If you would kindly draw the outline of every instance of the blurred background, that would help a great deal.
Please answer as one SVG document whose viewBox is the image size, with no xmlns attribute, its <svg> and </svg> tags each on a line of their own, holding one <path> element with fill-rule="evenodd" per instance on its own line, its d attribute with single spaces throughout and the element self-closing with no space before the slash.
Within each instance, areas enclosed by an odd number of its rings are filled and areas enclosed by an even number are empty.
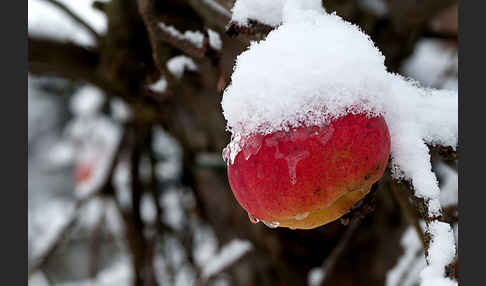
<svg viewBox="0 0 486 286">
<path fill-rule="evenodd" d="M 270 229 L 261 224 L 252 224 L 231 193 L 221 152 L 229 140 L 220 104 L 223 89 L 229 82 L 235 57 L 248 46 L 250 40 L 262 38 L 269 30 L 262 24 L 243 30 L 230 23 L 233 0 L 138 0 L 28 0 L 29 73 L 28 78 L 28 232 L 29 285 L 305 285 L 418 285 L 420 270 L 425 266 L 422 224 L 406 186 L 392 181 L 388 172 L 375 186 L 368 204 L 372 207 L 359 222 L 350 224 L 345 218 L 313 230 Z M 362 0 L 325 0 L 323 6 L 364 29 L 384 54 L 389 70 L 408 76 L 429 87 L 458 90 L 457 1 L 439 0 L 420 1 Z M 442 205 L 457 237 L 457 161 L 440 150 L 431 149 L 433 165 L 440 181 Z"/>
</svg>

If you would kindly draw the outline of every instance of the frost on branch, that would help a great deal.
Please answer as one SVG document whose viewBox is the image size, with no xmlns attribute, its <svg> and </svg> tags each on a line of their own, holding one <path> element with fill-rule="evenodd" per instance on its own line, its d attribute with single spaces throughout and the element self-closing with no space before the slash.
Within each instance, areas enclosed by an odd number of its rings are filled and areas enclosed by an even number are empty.
<svg viewBox="0 0 486 286">
<path fill-rule="evenodd" d="M 170 72 L 175 76 L 180 79 L 183 75 L 186 70 L 192 72 L 196 72 L 198 69 L 196 65 L 192 59 L 186 56 L 181 55 L 179 56 L 174 57 L 167 61 L 167 67 Z"/>
<path fill-rule="evenodd" d="M 394 268 L 387 273 L 386 282 L 386 286 L 405 285 L 414 285 L 418 282 L 420 271 L 425 267 L 426 263 L 423 254 L 423 244 L 413 227 L 409 227 L 405 232 L 401 240 L 401 245 L 405 251 L 402 257 L 398 261 Z"/>
<path fill-rule="evenodd" d="M 243 24 L 248 23 L 243 19 L 255 19 L 269 25 L 281 25 L 267 35 L 265 40 L 251 43 L 248 49 L 238 56 L 229 86 L 223 94 L 222 106 L 228 129 L 232 134 L 232 141 L 224 151 L 224 156 L 230 165 L 243 146 L 251 149 L 254 142 L 244 142 L 252 134 L 267 134 L 300 126 L 324 125 L 348 113 L 363 113 L 370 116 L 383 115 L 388 125 L 391 138 L 391 167 L 394 178 L 411 182 L 417 197 L 423 198 L 428 208 L 428 217 L 432 219 L 441 215 L 440 192 L 437 179 L 432 170 L 428 145 L 448 146 L 455 150 L 458 138 L 458 92 L 423 88 L 413 81 L 387 71 L 382 53 L 377 49 L 371 39 L 356 26 L 345 21 L 335 14 L 327 14 L 320 6 L 320 1 L 248 1 L 238 0 L 233 10 L 233 19 Z M 259 5 L 275 7 L 274 13 L 251 14 L 253 10 L 266 11 L 251 8 Z M 433 231 L 434 225 L 429 225 L 427 231 Z"/>
<path fill-rule="evenodd" d="M 28 29 L 30 35 L 43 36 L 62 41 L 71 41 L 84 46 L 96 46 L 96 40 L 85 28 L 75 21 L 65 13 L 48 1 L 36 0 L 28 0 Z M 105 15 L 92 7 L 94 0 L 80 1 L 59 0 L 58 2 L 77 13 L 80 18 L 91 26 L 99 34 L 104 34 L 107 29 L 107 20 Z"/>
<path fill-rule="evenodd" d="M 174 27 L 163 23 L 159 23 L 159 28 L 166 32 L 172 36 L 180 40 L 185 40 L 190 42 L 199 48 L 202 48 L 203 46 L 204 35 L 201 32 L 197 31 L 186 31 L 183 33 L 179 31 Z"/>
<path fill-rule="evenodd" d="M 457 282 L 445 277 L 444 276 L 444 270 L 447 265 L 453 262 L 453 260 L 456 254 L 456 249 L 454 241 L 454 235 L 449 224 L 437 221 L 433 221 L 428 225 L 431 236 L 431 242 L 428 250 L 429 254 L 427 258 L 428 265 L 424 268 L 420 275 L 421 277 L 421 286 L 434 285 L 458 285 Z"/>
<path fill-rule="evenodd" d="M 307 9 L 319 11 L 323 9 L 320 1 L 310 0 L 294 1 L 290 0 L 237 0 L 232 9 L 232 14 L 231 21 L 227 28 L 226 33 L 230 36 L 236 36 L 241 33 L 254 39 L 258 39 L 262 38 L 274 28 L 280 25 L 284 16 L 284 8 L 292 9 L 296 7 L 300 9 Z"/>
<path fill-rule="evenodd" d="M 287 7 L 291 9 L 295 6 L 300 8 L 316 10 L 322 10 L 321 2 L 313 0 L 292 1 L 284 0 L 237 0 L 232 9 L 232 16 L 231 20 L 243 26 L 248 25 L 249 20 L 254 20 L 269 26 L 275 27 L 281 24 L 284 14 L 284 8 Z"/>
<path fill-rule="evenodd" d="M 281 23 L 282 15 L 282 11 L 283 5 L 286 0 L 237 0 L 234 5 L 232 11 L 232 15 L 231 20 L 243 26 L 248 25 L 248 20 L 250 19 L 255 20 L 267 25 L 272 26 L 277 26 Z"/>
</svg>

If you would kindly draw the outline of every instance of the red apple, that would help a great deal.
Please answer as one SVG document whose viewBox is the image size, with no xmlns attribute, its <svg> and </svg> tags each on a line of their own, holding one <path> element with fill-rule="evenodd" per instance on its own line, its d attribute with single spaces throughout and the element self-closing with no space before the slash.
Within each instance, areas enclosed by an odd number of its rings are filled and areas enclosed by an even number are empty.
<svg viewBox="0 0 486 286">
<path fill-rule="evenodd" d="M 342 216 L 370 190 L 372 184 L 381 178 L 387 165 L 390 149 L 390 138 L 387 125 L 383 117 L 370 117 L 360 114 L 349 114 L 332 121 L 327 126 L 314 126 L 293 128 L 288 131 L 278 131 L 267 135 L 255 134 L 242 139 L 241 151 L 236 155 L 233 162 L 228 162 L 228 177 L 231 188 L 238 202 L 249 214 L 253 222 L 263 221 L 270 227 L 280 226 L 295 229 L 310 229 L 326 224 Z"/>
<path fill-rule="evenodd" d="M 89 180 L 92 175 L 92 171 L 93 167 L 92 168 L 91 164 L 84 163 L 80 163 L 77 167 L 76 165 L 75 174 L 75 180 L 76 184 L 79 184 Z"/>
</svg>

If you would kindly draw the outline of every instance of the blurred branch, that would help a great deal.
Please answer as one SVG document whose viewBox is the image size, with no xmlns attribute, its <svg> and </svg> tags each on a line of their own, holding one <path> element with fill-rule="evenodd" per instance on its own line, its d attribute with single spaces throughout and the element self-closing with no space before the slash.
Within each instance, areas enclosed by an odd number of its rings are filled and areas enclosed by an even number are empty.
<svg viewBox="0 0 486 286">
<path fill-rule="evenodd" d="M 404 216 L 408 221 L 414 228 L 416 232 L 422 243 L 424 250 L 426 246 L 425 241 L 425 236 L 419 221 L 419 219 L 415 210 L 410 203 L 406 194 L 402 189 L 400 185 L 398 185 L 395 181 L 391 180 L 389 182 L 389 187 L 391 190 L 393 196 L 399 205 L 402 212 Z"/>
<path fill-rule="evenodd" d="M 207 44 L 200 48 L 196 46 L 191 42 L 183 39 L 179 39 L 170 33 L 164 30 L 159 27 L 159 21 L 155 13 L 156 9 L 155 1 L 151 0 L 137 0 L 139 11 L 142 17 L 149 35 L 150 42 L 152 49 L 154 59 L 160 71 L 169 79 L 173 76 L 168 71 L 165 63 L 169 56 L 160 52 L 160 43 L 167 43 L 177 48 L 193 58 L 203 58 L 207 50 Z M 208 42 L 206 35 L 204 41 Z"/>
<path fill-rule="evenodd" d="M 75 80 L 82 80 L 95 85 L 108 92 L 114 94 L 125 94 L 124 90 L 119 88 L 118 86 L 110 82 L 97 72 L 97 69 L 100 59 L 98 52 L 69 42 L 60 42 L 50 39 L 28 36 L 28 50 L 29 72 L 35 74 L 41 75 L 58 76 Z"/>
<path fill-rule="evenodd" d="M 410 30 L 425 26 L 428 21 L 445 9 L 450 7 L 458 2 L 457 0 L 440 0 L 418 1 L 413 1 L 409 0 L 407 1 L 392 1 L 388 6 L 391 20 L 394 24 L 396 31 L 405 33 Z"/>
<path fill-rule="evenodd" d="M 339 258 L 344 252 L 353 234 L 358 228 L 361 223 L 361 220 L 357 219 L 351 221 L 344 232 L 344 234 L 340 237 L 339 241 L 328 257 L 327 256 L 322 266 L 322 270 L 326 274 L 324 278 L 321 283 L 321 285 L 326 285 L 326 279 L 330 275 L 326 275 L 332 273 L 337 262 Z"/>
<path fill-rule="evenodd" d="M 215 2 L 210 2 L 210 0 L 203 1 L 199 0 L 185 0 L 192 8 L 195 11 L 201 16 L 208 25 L 213 27 L 220 32 L 225 32 L 225 27 L 231 18 L 231 13 L 224 7 Z"/>
<path fill-rule="evenodd" d="M 75 209 L 70 217 L 67 219 L 65 224 L 57 230 L 57 234 L 50 244 L 46 247 L 44 251 L 35 258 L 34 257 L 34 262 L 30 265 L 28 273 L 29 277 L 39 269 L 43 268 L 50 260 L 53 255 L 60 246 L 67 238 L 76 225 L 79 218 L 79 214 L 82 207 L 91 200 L 95 196 L 90 196 L 82 200 L 78 200 L 75 205 Z"/>
<path fill-rule="evenodd" d="M 365 217 L 375 209 L 375 205 L 377 184 L 374 184 L 371 191 L 350 210 L 350 212 L 341 218 L 341 223 L 348 226 L 344 233 L 340 238 L 337 244 L 333 249 L 331 253 L 326 258 L 322 266 L 323 273 L 326 273 L 325 278 L 322 280 L 321 285 L 326 285 L 326 281 L 327 279 L 333 271 L 338 260 L 345 251 L 346 247 L 349 243 L 352 236 L 358 228 Z"/>
<path fill-rule="evenodd" d="M 102 197 L 102 213 L 99 219 L 94 228 L 93 233 L 93 237 L 91 241 L 90 250 L 90 254 L 89 277 L 91 278 L 96 278 L 101 265 L 101 250 L 103 242 L 103 232 L 105 224 L 106 216 L 106 202 Z"/>
<path fill-rule="evenodd" d="M 448 161 L 457 160 L 458 158 L 457 151 L 457 147 L 455 151 L 452 147 L 448 146 L 444 146 L 436 145 L 434 146 L 429 146 L 430 151 L 433 155 L 437 155 L 443 160 Z"/>
<path fill-rule="evenodd" d="M 85 21 L 68 8 L 65 4 L 61 3 L 56 0 L 43 0 L 55 6 L 68 15 L 76 22 L 85 28 L 88 32 L 92 34 L 98 42 L 101 38 L 99 34 Z"/>
<path fill-rule="evenodd" d="M 212 84 L 216 89 L 218 80 L 221 74 L 220 60 L 221 52 L 212 48 L 209 42 L 209 36 L 204 24 L 195 11 L 189 6 L 182 2 L 170 2 L 165 4 L 163 8 L 157 7 L 156 1 L 150 0 L 138 0 L 137 2 L 139 11 L 145 24 L 146 29 L 148 33 L 150 45 L 152 49 L 152 56 L 156 66 L 165 77 L 168 84 L 166 93 L 175 92 L 177 88 L 183 85 L 195 85 L 196 82 L 207 82 L 203 78 L 207 77 L 211 78 L 208 82 L 213 82 Z M 174 55 L 170 48 L 174 48 L 191 57 L 197 62 L 200 75 L 203 80 L 196 80 L 195 82 L 180 84 L 181 82 L 169 71 L 166 63 Z M 202 44 L 200 45 L 184 36 L 185 31 L 189 31 L 202 33 Z M 184 19 L 183 25 L 188 29 L 177 30 L 179 26 L 181 19 Z M 181 12 L 183 11 L 186 13 L 184 18 Z M 160 24 L 166 25 L 166 28 L 161 27 Z M 170 11 L 180 11 L 178 13 Z M 163 11 L 162 15 L 159 11 Z"/>
<path fill-rule="evenodd" d="M 415 206 L 417 212 L 424 220 L 427 226 L 424 235 L 424 254 L 428 265 L 429 263 L 429 249 L 432 237 L 428 226 L 433 222 L 436 221 L 451 224 L 450 218 L 444 215 L 444 209 L 439 216 L 433 216 L 429 214 L 428 207 L 428 202 L 422 198 L 416 197 L 413 193 L 413 187 L 407 182 L 403 182 L 408 188 L 410 197 Z M 452 279 L 456 279 L 457 273 L 449 270 L 454 269 L 458 268 L 453 264 L 457 264 L 458 257 L 456 252 L 456 259 L 450 264 L 445 267 L 444 272 L 445 276 Z"/>
<path fill-rule="evenodd" d="M 424 37 L 433 38 L 444 40 L 448 40 L 458 42 L 458 35 L 457 33 L 447 32 L 439 32 L 435 31 L 428 29 L 430 30 L 426 30 L 423 35 Z"/>
<path fill-rule="evenodd" d="M 136 96 L 125 88 L 123 84 L 111 80 L 105 77 L 99 69 L 100 61 L 100 55 L 98 51 L 77 45 L 70 42 L 61 42 L 50 39 L 28 36 L 28 55 L 29 73 L 42 76 L 55 76 L 73 80 L 82 81 L 96 86 L 106 92 L 108 96 L 116 96 L 121 98 L 130 103 L 135 111 L 134 115 L 137 119 L 149 121 L 157 118 L 157 109 L 153 102 L 150 101 L 153 97 L 147 92 L 140 97 Z"/>
<path fill-rule="evenodd" d="M 68 236 L 74 228 L 78 220 L 82 207 L 99 195 L 113 195 L 113 188 L 111 183 L 115 168 L 118 162 L 122 152 L 122 148 L 127 138 L 126 135 L 126 131 L 124 131 L 114 155 L 112 161 L 109 166 L 109 170 L 103 182 L 98 190 L 96 190 L 86 197 L 80 199 L 75 202 L 75 209 L 72 215 L 57 233 L 56 237 L 48 247 L 46 247 L 45 251 L 38 256 L 33 264 L 29 269 L 29 276 L 37 270 L 45 266 L 62 243 L 66 240 Z"/>
<path fill-rule="evenodd" d="M 140 161 L 144 144 L 151 129 L 146 126 L 130 125 L 130 144 L 127 144 L 131 151 L 130 159 L 131 181 L 132 205 L 131 210 L 124 210 L 121 206 L 119 200 L 115 198 L 115 204 L 123 219 L 125 234 L 131 254 L 135 275 L 134 286 L 146 286 L 157 285 L 153 264 L 153 258 L 155 242 L 147 240 L 144 234 L 144 223 L 141 216 L 141 199 L 143 186 L 140 177 Z"/>
</svg>

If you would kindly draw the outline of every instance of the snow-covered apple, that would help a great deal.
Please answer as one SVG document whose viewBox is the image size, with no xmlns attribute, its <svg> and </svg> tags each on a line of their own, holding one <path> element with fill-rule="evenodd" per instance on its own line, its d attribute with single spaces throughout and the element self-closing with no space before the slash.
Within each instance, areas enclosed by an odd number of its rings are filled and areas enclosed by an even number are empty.
<svg viewBox="0 0 486 286">
<path fill-rule="evenodd" d="M 227 160 L 229 182 L 237 200 L 249 214 L 252 221 L 262 220 L 270 227 L 280 226 L 305 229 L 319 226 L 336 219 L 344 214 L 369 191 L 371 185 L 381 177 L 390 157 L 391 175 L 397 179 L 410 181 L 417 197 L 425 199 L 428 203 L 428 214 L 437 216 L 441 214 L 440 191 L 431 165 L 429 150 L 426 144 L 456 147 L 457 143 L 457 92 L 421 88 L 416 82 L 387 71 L 384 56 L 369 37 L 356 26 L 333 14 L 326 13 L 318 0 L 305 1 L 281 1 L 281 12 L 271 24 L 276 27 L 263 40 L 253 43 L 237 57 L 230 83 L 225 89 L 221 103 L 228 130 L 233 136 L 223 155 Z"/>
<path fill-rule="evenodd" d="M 381 177 L 386 167 L 390 151 L 390 138 L 387 126 L 383 117 L 372 117 L 349 114 L 331 122 L 324 126 L 299 127 L 284 131 L 279 131 L 266 135 L 254 134 L 240 140 L 240 151 L 232 164 L 228 164 L 228 176 L 231 188 L 237 200 L 248 213 L 253 222 L 261 221 L 271 227 L 277 226 L 304 229 L 314 228 L 334 220 L 342 216 L 370 190 L 371 185 Z"/>
</svg>

